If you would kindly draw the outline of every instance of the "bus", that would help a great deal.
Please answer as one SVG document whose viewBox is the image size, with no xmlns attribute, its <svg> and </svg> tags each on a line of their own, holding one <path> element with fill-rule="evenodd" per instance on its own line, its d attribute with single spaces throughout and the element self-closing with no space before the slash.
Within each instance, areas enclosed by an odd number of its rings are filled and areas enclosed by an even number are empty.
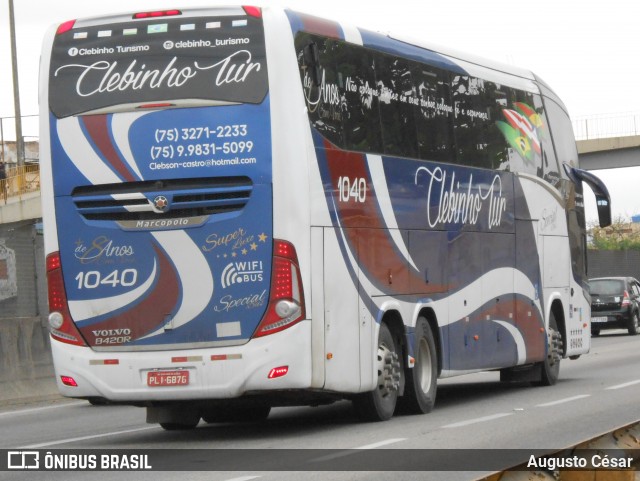
<svg viewBox="0 0 640 481">
<path fill-rule="evenodd" d="M 63 396 L 146 407 L 147 421 L 169 429 L 190 429 L 203 422 L 264 420 L 273 406 L 316 405 L 349 399 L 363 420 L 386 421 L 396 412 L 427 413 L 434 407 L 438 379 L 480 371 L 499 371 L 501 380 L 553 386 L 558 378 L 561 358 L 575 359 L 590 350 L 590 299 L 587 281 L 583 184 L 595 192 L 601 225 L 610 223 L 610 197 L 601 180 L 580 168 L 568 110 L 545 82 L 530 72 L 393 35 L 385 35 L 288 10 L 239 6 L 141 12 L 69 21 L 51 28 L 44 41 L 40 79 L 42 191 L 51 342 L 57 384 Z"/>
</svg>

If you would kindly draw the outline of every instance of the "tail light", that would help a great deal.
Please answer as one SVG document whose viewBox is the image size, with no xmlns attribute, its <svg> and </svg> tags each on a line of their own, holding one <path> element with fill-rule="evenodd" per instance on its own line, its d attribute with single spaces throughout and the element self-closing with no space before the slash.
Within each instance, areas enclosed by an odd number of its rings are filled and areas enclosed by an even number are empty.
<svg viewBox="0 0 640 481">
<path fill-rule="evenodd" d="M 261 337 L 281 331 L 297 323 L 305 317 L 304 297 L 299 265 L 295 248 L 290 242 L 274 239 L 274 252 L 272 268 L 270 298 L 266 313 L 252 337 Z"/>
<path fill-rule="evenodd" d="M 73 377 L 62 375 L 60 377 L 63 384 L 70 387 L 78 387 L 77 383 Z"/>
<path fill-rule="evenodd" d="M 261 18 L 262 16 L 262 11 L 259 7 L 251 6 L 243 6 L 246 15 L 251 16 L 257 18 Z"/>
<path fill-rule="evenodd" d="M 59 35 L 71 30 L 72 30 L 75 24 L 76 20 L 69 20 L 59 25 L 57 29 L 56 34 Z"/>
<path fill-rule="evenodd" d="M 623 296 L 623 298 L 621 306 L 623 307 L 627 307 L 631 305 L 630 297 L 628 291 L 625 290 Z"/>
<path fill-rule="evenodd" d="M 53 338 L 62 342 L 80 346 L 86 346 L 84 340 L 72 320 L 69 312 L 62 272 L 59 251 L 48 255 L 46 261 L 49 308 L 50 313 L 49 316 L 50 332 Z"/>
<path fill-rule="evenodd" d="M 182 13 L 180 10 L 175 9 L 171 10 L 156 11 L 140 12 L 133 14 L 133 19 L 149 19 L 161 17 L 174 16 L 181 15 Z"/>
</svg>

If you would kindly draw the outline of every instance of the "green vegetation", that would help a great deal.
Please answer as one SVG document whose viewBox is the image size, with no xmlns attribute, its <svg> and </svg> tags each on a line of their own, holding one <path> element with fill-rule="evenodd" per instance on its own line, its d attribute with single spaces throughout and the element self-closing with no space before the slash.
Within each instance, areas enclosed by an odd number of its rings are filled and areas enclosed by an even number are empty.
<svg viewBox="0 0 640 481">
<path fill-rule="evenodd" d="M 594 225 L 590 227 L 589 231 L 590 237 L 589 248 L 599 250 L 640 250 L 640 225 L 631 223 L 626 219 L 619 217 L 614 220 L 611 226 L 605 228 L 601 228 Z"/>
</svg>

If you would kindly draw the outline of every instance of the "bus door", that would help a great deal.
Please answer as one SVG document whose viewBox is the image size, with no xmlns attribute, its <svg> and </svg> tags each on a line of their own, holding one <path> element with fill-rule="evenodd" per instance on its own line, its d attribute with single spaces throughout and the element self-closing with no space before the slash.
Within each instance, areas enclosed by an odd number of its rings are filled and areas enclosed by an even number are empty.
<svg viewBox="0 0 640 481">
<path fill-rule="evenodd" d="M 343 229 L 325 228 L 324 233 L 324 336 L 325 344 L 325 389 L 339 391 L 353 391 L 354 380 L 360 378 L 360 360 L 363 347 L 360 343 L 360 330 L 361 306 L 358 293 L 358 277 L 360 273 L 354 261 L 355 257 L 353 253 L 343 252 L 336 236 L 342 235 Z"/>
</svg>

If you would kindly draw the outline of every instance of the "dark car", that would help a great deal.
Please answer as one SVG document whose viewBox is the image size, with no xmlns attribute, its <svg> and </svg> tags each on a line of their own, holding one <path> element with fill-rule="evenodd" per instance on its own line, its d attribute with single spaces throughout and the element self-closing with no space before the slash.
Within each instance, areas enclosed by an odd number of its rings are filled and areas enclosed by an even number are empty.
<svg viewBox="0 0 640 481">
<path fill-rule="evenodd" d="M 604 329 L 627 329 L 630 335 L 640 334 L 640 283 L 635 278 L 629 277 L 590 278 L 591 306 L 591 327 L 592 335 L 597 336 Z"/>
</svg>

